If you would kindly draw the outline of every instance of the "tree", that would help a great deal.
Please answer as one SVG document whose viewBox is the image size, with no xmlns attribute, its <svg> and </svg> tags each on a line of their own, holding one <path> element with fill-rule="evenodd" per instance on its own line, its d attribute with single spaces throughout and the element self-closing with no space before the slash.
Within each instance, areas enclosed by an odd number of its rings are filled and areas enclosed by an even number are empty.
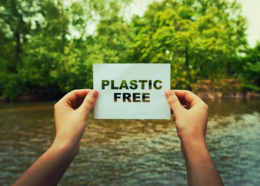
<svg viewBox="0 0 260 186">
<path fill-rule="evenodd" d="M 256 48 L 250 48 L 245 51 L 246 55 L 244 57 L 240 58 L 240 62 L 236 69 L 238 73 L 238 77 L 244 81 L 246 83 L 241 87 L 245 90 L 247 90 L 252 91 L 252 90 L 256 91 L 260 91 L 260 41 L 258 41 L 255 47 Z"/>
<path fill-rule="evenodd" d="M 150 5 L 143 18 L 135 18 L 134 23 L 136 26 L 137 36 L 132 47 L 130 57 L 134 62 L 151 63 L 171 63 L 172 67 L 172 86 L 180 88 L 186 88 L 190 89 L 197 80 L 202 79 L 209 79 L 214 80 L 224 76 L 226 73 L 227 67 L 232 55 L 238 55 L 239 49 L 243 49 L 247 44 L 245 37 L 246 21 L 240 14 L 241 12 L 240 5 L 235 2 L 230 3 L 227 1 L 213 0 L 215 1 L 194 0 L 184 1 L 165 0 L 160 3 L 156 2 Z"/>
<path fill-rule="evenodd" d="M 16 0 L 1 0 L 0 3 L 1 10 L 0 14 L 0 18 L 1 26 L 3 26 L 1 30 L 1 35 L 5 38 L 5 42 L 12 42 L 15 47 L 12 48 L 12 53 L 13 59 L 9 61 L 7 67 L 10 72 L 15 72 L 18 70 L 16 69 L 21 63 L 21 59 L 20 55 L 22 52 L 22 48 L 21 44 L 22 42 L 26 43 L 31 29 L 31 18 L 33 17 L 37 14 L 37 10 L 32 9 L 37 5 L 38 1 L 28 0 L 24 1 Z"/>
<path fill-rule="evenodd" d="M 95 39 L 95 45 L 99 45 L 99 55 L 102 55 L 103 57 L 102 63 L 127 63 L 127 53 L 130 48 L 133 41 L 135 37 L 134 29 L 132 23 L 128 24 L 123 18 L 119 16 L 120 7 L 118 4 L 114 3 L 110 3 L 110 9 L 113 9 L 113 13 L 112 11 L 109 16 L 105 19 L 101 19 L 96 29 L 97 35 L 94 39 Z"/>
<path fill-rule="evenodd" d="M 34 17 L 37 13 L 36 6 L 39 1 L 28 0 L 24 1 L 18 0 L 1 0 L 0 3 L 0 57 L 0 92 L 4 95 L 12 99 L 14 97 L 18 94 L 18 89 L 21 85 L 20 76 L 17 72 L 19 67 L 21 67 L 23 63 L 22 55 L 23 49 L 22 43 L 27 43 L 30 34 L 32 17 Z"/>
<path fill-rule="evenodd" d="M 246 73 L 250 73 L 255 68 L 255 64 L 250 61 L 250 65 L 245 66 L 240 55 L 247 47 L 247 42 L 245 38 L 246 20 L 241 15 L 241 7 L 236 1 L 230 2 L 226 0 L 164 0 L 160 2 L 153 2 L 142 17 L 134 16 L 130 22 L 125 21 L 123 15 L 126 8 L 132 0 L 78 0 L 70 2 L 63 0 L 44 0 L 40 1 L 24 0 L 0 0 L 0 91 L 2 95 L 12 98 L 20 92 L 41 89 L 47 90 L 53 88 L 66 92 L 76 88 L 92 88 L 92 79 L 93 75 L 92 68 L 92 63 L 171 63 L 172 69 L 172 87 L 190 89 L 199 79 L 209 79 L 214 80 L 228 76 L 234 76 L 238 74 L 249 80 L 251 76 L 246 78 Z M 92 23 L 96 23 L 96 32 L 92 35 L 88 34 L 87 29 Z M 244 66 L 243 71 L 239 66 Z"/>
<path fill-rule="evenodd" d="M 55 87 L 65 92 L 69 91 L 72 89 L 85 87 L 92 88 L 92 65 L 98 58 L 100 63 L 116 57 L 119 52 L 113 52 L 119 49 L 123 51 L 122 45 L 116 49 L 111 45 L 109 40 L 113 37 L 100 32 L 101 37 L 89 36 L 86 30 L 91 23 L 101 21 L 99 25 L 100 31 L 103 23 L 110 22 L 110 31 L 115 25 L 120 31 L 116 31 L 114 35 L 121 33 L 124 26 L 124 21 L 117 15 L 121 10 L 118 5 L 119 3 L 122 8 L 132 0 L 95 0 L 73 1 L 72 3 L 62 0 L 55 1 L 51 0 L 36 1 L 28 0 L 23 1 L 19 0 L 1 0 L 0 3 L 0 38 L 3 42 L 0 46 L 0 54 L 4 54 L 0 56 L 0 92 L 11 99 L 18 94 L 20 90 L 48 89 Z M 100 55 L 102 48 L 104 55 Z M 102 43 L 106 40 L 106 44 Z M 106 56 L 103 58 L 99 57 Z M 108 56 L 113 55 L 113 57 Z"/>
</svg>

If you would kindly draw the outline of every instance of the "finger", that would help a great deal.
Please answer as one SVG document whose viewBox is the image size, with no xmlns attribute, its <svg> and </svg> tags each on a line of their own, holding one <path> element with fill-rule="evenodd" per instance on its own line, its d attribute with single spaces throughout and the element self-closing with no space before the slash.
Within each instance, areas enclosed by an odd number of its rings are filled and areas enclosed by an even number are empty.
<svg viewBox="0 0 260 186">
<path fill-rule="evenodd" d="M 78 90 L 74 90 L 65 95 L 59 102 L 63 102 L 64 103 L 68 106 L 72 108 L 76 106 L 73 105 L 76 105 L 78 100 L 83 100 L 86 96 L 91 90 L 87 89 L 82 89 Z"/>
<path fill-rule="evenodd" d="M 165 96 L 169 104 L 172 109 L 172 110 L 175 115 L 184 110 L 184 109 L 180 102 L 179 101 L 178 97 L 175 95 L 174 91 L 170 90 L 168 90 L 165 92 Z"/>
<path fill-rule="evenodd" d="M 91 90 L 85 98 L 82 104 L 79 109 L 81 109 L 86 115 L 87 116 L 89 112 L 95 103 L 98 97 L 98 91 L 96 90 L 92 90 L 92 92 Z"/>
<path fill-rule="evenodd" d="M 204 102 L 197 96 L 193 93 L 189 91 L 185 90 L 173 90 L 177 97 L 181 100 L 182 100 L 182 103 L 187 102 L 184 104 L 190 108 L 199 103 L 200 103 Z"/>
</svg>

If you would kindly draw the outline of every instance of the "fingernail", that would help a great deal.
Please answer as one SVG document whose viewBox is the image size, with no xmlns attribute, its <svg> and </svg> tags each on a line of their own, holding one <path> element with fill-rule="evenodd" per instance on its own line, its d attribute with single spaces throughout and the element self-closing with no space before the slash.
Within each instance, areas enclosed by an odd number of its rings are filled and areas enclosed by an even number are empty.
<svg viewBox="0 0 260 186">
<path fill-rule="evenodd" d="M 97 98 L 98 94 L 97 90 L 93 90 L 92 92 L 91 90 L 91 96 L 95 98 Z"/>
<path fill-rule="evenodd" d="M 167 98 L 173 95 L 173 92 L 171 90 L 167 90 L 166 92 Z"/>
</svg>

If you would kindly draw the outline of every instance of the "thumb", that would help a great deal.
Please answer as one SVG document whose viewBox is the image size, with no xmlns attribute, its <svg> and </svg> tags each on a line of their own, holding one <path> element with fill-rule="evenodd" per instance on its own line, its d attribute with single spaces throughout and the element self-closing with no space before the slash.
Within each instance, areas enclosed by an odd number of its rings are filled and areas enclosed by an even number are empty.
<svg viewBox="0 0 260 186">
<path fill-rule="evenodd" d="M 183 107 L 180 103 L 180 102 L 178 98 L 174 92 L 173 90 L 168 90 L 165 92 L 165 96 L 170 106 L 173 111 L 173 112 L 176 116 L 176 113 L 178 116 L 178 112 L 179 112 L 183 111 Z"/>
<path fill-rule="evenodd" d="M 91 90 L 85 98 L 79 109 L 82 111 L 83 111 L 83 112 L 86 116 L 86 118 L 88 114 L 91 109 L 95 103 L 97 99 L 98 95 L 98 91 L 96 90 Z"/>
</svg>

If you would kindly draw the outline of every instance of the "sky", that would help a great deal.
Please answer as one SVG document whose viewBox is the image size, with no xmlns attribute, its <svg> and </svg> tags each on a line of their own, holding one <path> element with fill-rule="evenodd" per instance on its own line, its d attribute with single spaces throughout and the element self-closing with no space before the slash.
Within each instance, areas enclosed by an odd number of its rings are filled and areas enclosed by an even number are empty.
<svg viewBox="0 0 260 186">
<path fill-rule="evenodd" d="M 248 21 L 248 25 L 247 36 L 250 47 L 254 47 L 256 44 L 257 40 L 259 40 L 260 42 L 260 0 L 238 0 L 238 2 L 240 2 L 242 6 L 242 15 L 246 17 Z"/>
</svg>

